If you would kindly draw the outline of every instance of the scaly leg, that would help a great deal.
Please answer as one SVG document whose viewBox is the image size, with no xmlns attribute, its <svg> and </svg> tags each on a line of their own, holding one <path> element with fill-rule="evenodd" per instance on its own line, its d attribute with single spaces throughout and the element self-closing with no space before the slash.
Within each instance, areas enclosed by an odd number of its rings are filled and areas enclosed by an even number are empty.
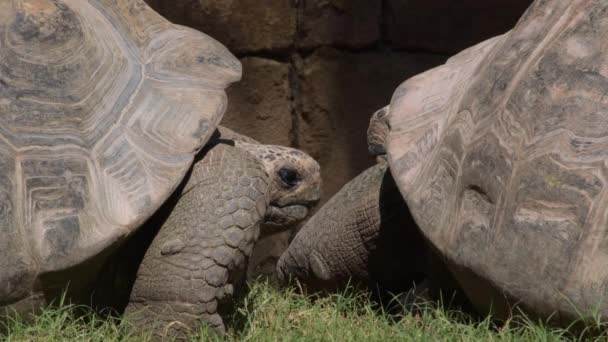
<svg viewBox="0 0 608 342">
<path fill-rule="evenodd" d="M 297 278 L 312 290 L 340 287 L 351 281 L 388 292 L 407 290 L 415 282 L 422 279 L 427 263 L 426 245 L 407 209 L 406 205 L 389 172 L 386 163 L 381 163 L 367 170 L 346 185 L 312 217 L 297 235 L 279 261 L 278 266 L 279 276 L 285 280 L 290 277 Z"/>
<path fill-rule="evenodd" d="M 139 268 L 126 311 L 127 315 L 141 328 L 150 329 L 159 337 L 169 336 L 183 338 L 189 333 L 196 333 L 204 322 L 222 334 L 225 328 L 218 310 L 231 298 L 235 285 L 240 282 L 244 274 L 246 262 L 259 235 L 259 226 L 268 205 L 268 178 L 262 165 L 250 154 L 226 144 L 214 145 L 195 165 L 178 201 L 147 251 Z"/>
</svg>

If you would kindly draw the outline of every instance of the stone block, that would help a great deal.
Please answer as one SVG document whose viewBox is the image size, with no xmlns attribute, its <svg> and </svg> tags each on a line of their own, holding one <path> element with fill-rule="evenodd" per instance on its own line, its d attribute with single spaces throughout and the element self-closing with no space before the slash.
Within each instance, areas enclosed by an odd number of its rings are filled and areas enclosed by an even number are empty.
<svg viewBox="0 0 608 342">
<path fill-rule="evenodd" d="M 292 117 L 291 91 L 289 79 L 290 65 L 267 59 L 254 57 L 241 58 L 243 69 L 243 77 L 241 81 L 232 85 L 228 90 L 228 108 L 221 124 L 238 132 L 266 144 L 291 145 Z"/>
<path fill-rule="evenodd" d="M 296 31 L 296 8 L 293 0 L 175 0 L 171 1 L 163 0 L 146 0 L 156 11 L 175 23 L 194 28 L 208 34 L 222 43 L 235 53 L 242 53 L 256 51 L 265 51 L 287 49 L 293 45 Z"/>
<path fill-rule="evenodd" d="M 303 48 L 311 48 L 330 45 L 357 48 L 372 44 L 380 39 L 381 35 L 380 25 L 382 9 L 382 0 L 307 0 L 300 1 L 297 38 L 297 46 Z"/>
<path fill-rule="evenodd" d="M 301 102 L 296 132 L 300 148 L 315 157 L 321 163 L 323 179 L 323 197 L 322 202 L 328 199 L 346 183 L 375 162 L 367 150 L 366 133 L 370 117 L 378 109 L 388 105 L 397 86 L 410 77 L 444 62 L 446 58 L 438 55 L 385 52 L 370 52 L 358 53 L 342 52 L 328 48 L 318 50 L 302 62 L 298 67 L 301 87 L 298 91 Z"/>
<path fill-rule="evenodd" d="M 533 0 L 444 0 L 440 1 L 418 0 L 387 0 L 384 16 L 384 23 L 387 34 L 387 40 L 395 47 L 413 50 L 425 50 L 443 53 L 455 53 L 484 40 L 506 32 L 512 28 Z"/>
</svg>

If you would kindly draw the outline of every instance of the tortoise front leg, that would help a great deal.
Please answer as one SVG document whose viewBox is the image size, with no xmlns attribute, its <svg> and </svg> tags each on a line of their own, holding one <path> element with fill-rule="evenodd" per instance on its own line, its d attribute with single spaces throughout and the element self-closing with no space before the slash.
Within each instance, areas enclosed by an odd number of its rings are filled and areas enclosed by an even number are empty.
<svg viewBox="0 0 608 342">
<path fill-rule="evenodd" d="M 138 271 L 126 312 L 129 318 L 142 329 L 151 329 L 156 336 L 184 337 L 188 334 L 199 332 L 202 323 L 208 324 L 222 335 L 225 328 L 218 309 L 231 299 L 234 287 L 243 277 L 247 260 L 259 235 L 259 224 L 264 216 L 268 203 L 268 178 L 261 164 L 248 153 L 228 145 L 218 144 L 210 149 L 201 160 L 196 163 L 176 205 L 160 229 L 146 253 Z"/>
<path fill-rule="evenodd" d="M 281 257 L 278 264 L 278 275 L 285 280 L 292 277 L 298 279 L 310 290 L 329 290 L 342 287 L 349 282 L 353 282 L 386 292 L 400 292 L 406 290 L 423 277 L 427 263 L 426 245 L 407 209 L 406 205 L 391 176 L 386 163 L 381 163 L 367 170 L 346 185 L 313 216 L 295 237 L 288 249 Z"/>
</svg>

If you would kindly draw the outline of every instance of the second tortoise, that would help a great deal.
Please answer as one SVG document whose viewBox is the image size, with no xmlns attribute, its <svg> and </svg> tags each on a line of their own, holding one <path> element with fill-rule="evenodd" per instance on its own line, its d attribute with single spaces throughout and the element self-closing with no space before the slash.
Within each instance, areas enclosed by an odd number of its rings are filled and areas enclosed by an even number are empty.
<svg viewBox="0 0 608 342">
<path fill-rule="evenodd" d="M 608 21 L 601 19 L 608 9 L 608 3 L 602 1 L 566 0 L 534 1 L 514 29 L 462 52 L 443 65 L 406 81 L 395 91 L 385 119 L 381 114 L 374 118 L 376 128 L 370 127 L 371 150 L 381 153 L 385 147 L 388 166 L 375 166 L 350 183 L 303 228 L 279 262 L 279 269 L 284 277 L 294 276 L 308 283 L 332 284 L 352 276 L 369 280 L 372 273 L 392 274 L 416 282 L 428 272 L 426 255 L 436 253 L 448 274 L 479 312 L 506 318 L 515 302 L 533 314 L 566 322 L 598 314 L 603 319 L 608 319 L 608 222 L 607 111 L 608 71 L 607 56 Z M 401 245 L 381 243 L 387 227 L 398 219 L 403 220 L 399 228 L 389 229 L 389 234 L 403 234 L 405 240 Z M 405 202 L 401 205 L 381 200 L 393 181 Z M 412 227 L 407 217 L 410 213 L 416 224 Z M 378 264 L 373 262 L 374 258 L 391 262 Z"/>
</svg>

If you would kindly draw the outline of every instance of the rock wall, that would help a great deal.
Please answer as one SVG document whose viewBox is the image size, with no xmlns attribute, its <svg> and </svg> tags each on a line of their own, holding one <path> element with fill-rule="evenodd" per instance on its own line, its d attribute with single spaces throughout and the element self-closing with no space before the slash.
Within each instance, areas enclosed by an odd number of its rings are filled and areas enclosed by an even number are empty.
<svg viewBox="0 0 608 342">
<path fill-rule="evenodd" d="M 223 124 L 262 142 L 300 147 L 319 161 L 323 169 L 324 191 L 323 199 L 327 200 L 347 182 L 373 163 L 367 152 L 365 133 L 371 113 L 389 103 L 393 91 L 405 79 L 442 63 L 451 55 L 482 40 L 505 32 L 513 26 L 532 0 L 147 0 L 152 7 L 171 21 L 203 31 L 223 43 L 241 59 L 244 69 L 243 81 L 229 88 L 229 107 Z M 287 244 L 289 233 L 265 238 L 253 258 L 254 273 L 272 272 L 274 261 Z"/>
</svg>

